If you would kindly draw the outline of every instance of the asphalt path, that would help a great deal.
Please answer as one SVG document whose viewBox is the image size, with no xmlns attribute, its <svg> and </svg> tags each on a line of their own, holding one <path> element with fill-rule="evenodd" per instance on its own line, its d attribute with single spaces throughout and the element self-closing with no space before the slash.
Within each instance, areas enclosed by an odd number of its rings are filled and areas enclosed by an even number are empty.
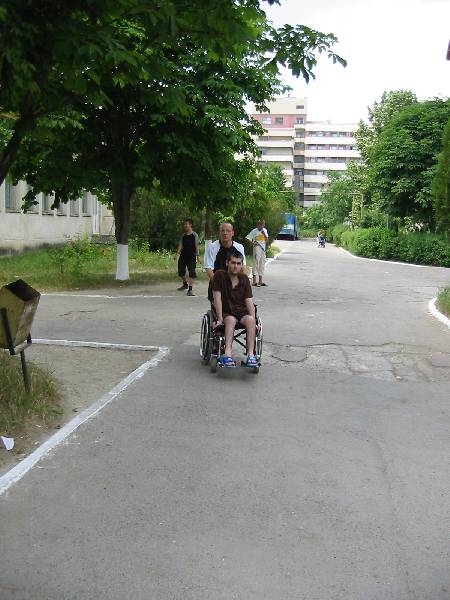
<svg viewBox="0 0 450 600">
<path fill-rule="evenodd" d="M 199 361 L 198 342 L 201 317 L 207 308 L 203 283 L 194 299 L 172 290 L 168 284 L 136 290 L 94 292 L 100 297 L 50 295 L 42 297 L 34 337 L 164 346 L 171 348 L 168 356 L 69 437 L 0 498 L 0 599 L 5 600 L 435 600 L 450 599 L 450 330 L 427 313 L 428 302 L 450 279 L 450 269 L 423 268 L 357 259 L 331 246 L 318 250 L 311 241 L 282 242 L 284 253 L 267 268 L 268 287 L 254 290 L 264 328 L 263 367 L 258 375 L 239 369 L 211 373 Z"/>
</svg>

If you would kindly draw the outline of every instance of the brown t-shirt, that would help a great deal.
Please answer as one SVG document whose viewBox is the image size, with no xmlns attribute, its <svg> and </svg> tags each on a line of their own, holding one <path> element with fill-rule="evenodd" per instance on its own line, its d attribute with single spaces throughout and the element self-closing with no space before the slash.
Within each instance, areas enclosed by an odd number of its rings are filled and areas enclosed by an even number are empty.
<svg viewBox="0 0 450 600">
<path fill-rule="evenodd" d="M 233 289 L 230 277 L 227 271 L 218 270 L 214 275 L 211 281 L 212 290 L 221 292 L 223 315 L 232 315 L 239 319 L 248 313 L 245 300 L 253 297 L 252 291 L 248 276 L 241 274 L 238 275 L 238 283 Z"/>
</svg>

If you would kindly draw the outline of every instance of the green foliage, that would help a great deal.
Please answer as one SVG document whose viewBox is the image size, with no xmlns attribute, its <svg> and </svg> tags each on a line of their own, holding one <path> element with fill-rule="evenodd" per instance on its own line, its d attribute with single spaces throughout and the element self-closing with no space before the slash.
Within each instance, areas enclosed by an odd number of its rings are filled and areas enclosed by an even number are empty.
<svg viewBox="0 0 450 600">
<path fill-rule="evenodd" d="M 339 246 L 343 245 L 342 242 L 342 237 L 343 233 L 350 230 L 349 225 L 339 224 L 334 226 L 331 230 L 327 231 L 326 236 L 329 241 Z"/>
<path fill-rule="evenodd" d="M 433 224 L 433 209 L 431 187 L 438 152 L 441 148 L 443 129 L 450 116 L 450 101 L 436 99 L 424 102 L 418 102 L 405 109 L 392 119 L 379 135 L 371 153 L 369 176 L 371 189 L 380 199 L 379 204 L 383 211 L 391 215 L 403 217 L 410 215 L 427 224 Z"/>
<path fill-rule="evenodd" d="M 231 215 L 233 220 L 236 239 L 243 241 L 248 233 L 256 226 L 259 219 L 265 219 L 271 241 L 276 237 L 284 222 L 284 212 L 294 212 L 296 201 L 295 192 L 286 188 L 284 176 L 280 167 L 275 165 L 263 166 L 259 165 L 255 166 L 250 165 L 244 173 L 240 185 L 237 190 L 231 210 Z"/>
<path fill-rule="evenodd" d="M 64 246 L 53 248 L 49 250 L 49 256 L 56 266 L 63 280 L 67 273 L 78 276 L 81 276 L 88 266 L 90 262 L 97 260 L 101 256 L 102 252 L 99 246 L 90 242 L 88 235 L 84 235 L 71 239 Z"/>
<path fill-rule="evenodd" d="M 366 164 L 370 164 L 370 157 L 373 147 L 382 131 L 392 119 L 405 108 L 416 103 L 417 99 L 416 95 L 411 90 L 396 90 L 392 91 L 384 91 L 379 102 L 375 101 L 371 107 L 368 107 L 368 125 L 361 120 L 355 135 L 360 152 L 363 159 Z"/>
<path fill-rule="evenodd" d="M 450 286 L 440 291 L 437 298 L 437 305 L 439 310 L 448 317 L 450 318 Z"/>
<path fill-rule="evenodd" d="M 284 65 L 307 80 L 312 76 L 317 54 L 324 53 L 335 62 L 345 62 L 331 50 L 337 38 L 303 26 L 285 26 L 277 30 L 271 25 L 258 0 L 191 0 L 188 4 L 167 0 L 149 4 L 143 0 L 124 0 L 95 3 L 79 0 L 78 12 L 72 13 L 71 3 L 66 3 L 60 20 L 62 29 L 68 17 L 73 31 L 72 37 L 58 28 L 58 38 L 64 51 L 61 58 L 59 45 L 50 47 L 52 73 L 61 74 L 60 80 L 48 88 L 60 102 L 55 106 L 42 97 L 43 113 L 31 112 L 32 122 L 26 124 L 26 131 L 33 132 L 23 144 L 14 168 L 14 177 L 26 179 L 35 192 L 55 193 L 56 204 L 77 197 L 83 188 L 92 190 L 100 197 L 107 197 L 113 208 L 118 243 L 128 243 L 130 199 L 137 187 L 147 188 L 154 178 L 159 179 L 163 196 L 174 198 L 188 197 L 200 207 L 213 205 L 224 213 L 233 188 L 236 154 L 252 153 L 256 149 L 250 135 L 262 130 L 245 111 L 249 100 L 262 110 L 266 101 L 283 90 L 279 70 Z M 39 40 L 40 26 L 54 27 L 54 18 L 43 11 L 44 16 L 33 25 L 32 47 Z M 20 17 L 12 21 L 24 36 Z M 63 59 L 72 55 L 77 58 L 69 67 Z M 37 60 L 25 67 L 40 72 Z M 40 34 L 41 45 L 54 38 Z M 75 15 L 82 21 L 79 32 Z M 80 42 L 80 51 L 76 43 L 80 36 L 85 36 Z M 14 63 L 20 65 L 20 51 Z"/>
<path fill-rule="evenodd" d="M 435 234 L 421 233 L 397 233 L 382 227 L 374 227 L 376 228 L 349 230 L 343 232 L 340 237 L 340 243 L 351 252 L 359 256 L 410 263 L 450 267 L 450 244 L 443 238 Z"/>
<path fill-rule="evenodd" d="M 330 228 L 349 219 L 356 200 L 361 201 L 367 193 L 366 169 L 363 166 L 356 163 L 350 163 L 345 171 L 330 172 L 328 176 L 328 182 L 321 197 L 321 203 L 309 208 L 303 218 L 304 225 L 309 228 L 316 228 L 325 229 Z M 362 217 L 362 212 L 360 208 L 352 218 L 353 223 L 359 225 Z"/>
<path fill-rule="evenodd" d="M 131 236 L 141 244 L 146 241 L 150 250 L 156 250 L 160 249 L 175 250 L 183 231 L 183 222 L 190 217 L 194 222 L 194 230 L 201 236 L 202 224 L 202 211 L 198 209 L 193 209 L 186 200 L 169 199 L 162 196 L 158 188 L 151 188 L 147 190 L 139 188 L 133 196 L 131 204 L 131 217 L 130 230 Z"/>
<path fill-rule="evenodd" d="M 434 200 L 434 214 L 436 225 L 436 230 L 450 236 L 450 117 L 444 129 L 442 145 L 442 151 L 439 156 L 437 165 L 432 185 L 432 192 Z"/>
<path fill-rule="evenodd" d="M 0 258 L 0 287 L 20 277 L 39 290 L 55 289 L 60 290 L 98 288 L 112 285 L 111 277 L 115 270 L 116 246 L 90 243 L 86 248 L 83 241 L 75 240 L 73 244 L 67 244 L 58 249 L 53 248 L 29 251 L 25 253 Z M 172 253 L 166 250 L 151 251 L 147 243 L 132 240 L 129 248 L 130 284 L 144 284 L 164 280 L 176 280 L 177 275 Z M 80 245 L 84 248 L 80 253 Z"/>
<path fill-rule="evenodd" d="M 11 357 L 5 350 L 0 350 L 0 432 L 4 435 L 12 435 L 23 426 L 26 419 L 36 416 L 45 421 L 62 412 L 57 405 L 60 395 L 56 383 L 50 373 L 37 367 L 31 363 L 27 362 L 31 387 L 30 395 L 25 390 L 19 357 Z"/>
<path fill-rule="evenodd" d="M 301 223 L 299 231 L 299 237 L 302 238 L 314 238 L 317 236 L 317 232 L 319 228 L 313 227 L 304 227 Z M 323 227 L 322 229 L 325 235 L 326 237 L 326 231 Z"/>
</svg>

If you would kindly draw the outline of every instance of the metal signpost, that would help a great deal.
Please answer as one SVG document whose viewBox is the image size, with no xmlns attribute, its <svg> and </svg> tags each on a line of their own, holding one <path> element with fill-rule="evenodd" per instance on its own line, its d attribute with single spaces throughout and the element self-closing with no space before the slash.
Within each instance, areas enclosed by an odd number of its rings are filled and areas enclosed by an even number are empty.
<svg viewBox="0 0 450 600">
<path fill-rule="evenodd" d="M 40 299 L 40 294 L 24 281 L 20 279 L 5 286 L 0 289 L 0 348 L 8 349 L 11 356 L 20 354 L 25 390 L 29 393 L 31 388 L 25 356 L 25 349 L 31 345 L 32 341 L 30 332 L 35 313 Z"/>
</svg>

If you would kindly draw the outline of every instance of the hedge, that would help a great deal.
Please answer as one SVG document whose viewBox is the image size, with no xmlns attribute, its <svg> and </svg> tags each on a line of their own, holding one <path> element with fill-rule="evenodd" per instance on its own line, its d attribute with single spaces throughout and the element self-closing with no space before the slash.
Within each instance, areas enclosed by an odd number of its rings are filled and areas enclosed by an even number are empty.
<svg viewBox="0 0 450 600">
<path fill-rule="evenodd" d="M 344 226 L 337 226 L 331 232 L 331 237 L 333 242 L 344 247 L 357 256 L 387 260 L 392 260 L 409 263 L 447 267 L 450 267 L 450 243 L 444 237 L 429 233 L 399 233 L 380 227 L 350 230 Z"/>
</svg>

